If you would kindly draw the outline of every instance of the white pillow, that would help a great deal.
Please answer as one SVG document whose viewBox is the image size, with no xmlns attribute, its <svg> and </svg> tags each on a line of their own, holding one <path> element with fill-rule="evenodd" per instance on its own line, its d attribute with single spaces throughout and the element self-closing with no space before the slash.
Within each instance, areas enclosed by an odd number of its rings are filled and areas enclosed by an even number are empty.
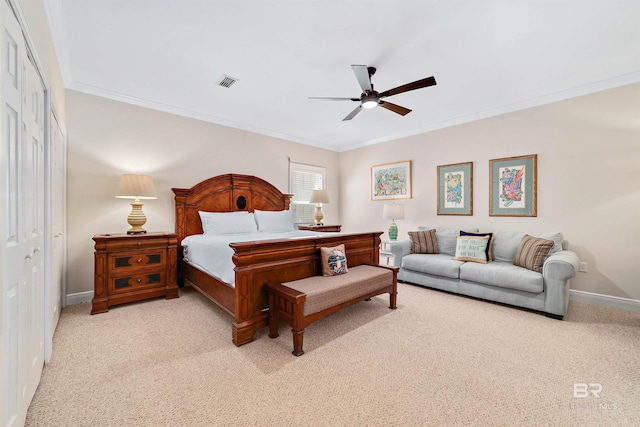
<svg viewBox="0 0 640 427">
<path fill-rule="evenodd" d="M 204 234 L 227 234 L 246 233 L 257 232 L 256 222 L 253 214 L 245 211 L 237 212 L 209 212 L 199 211 Z"/>
<path fill-rule="evenodd" d="M 258 226 L 258 231 L 265 232 L 280 232 L 293 231 L 295 222 L 294 216 L 295 212 L 294 210 L 272 211 L 266 211 L 254 210 L 255 219 Z"/>
</svg>

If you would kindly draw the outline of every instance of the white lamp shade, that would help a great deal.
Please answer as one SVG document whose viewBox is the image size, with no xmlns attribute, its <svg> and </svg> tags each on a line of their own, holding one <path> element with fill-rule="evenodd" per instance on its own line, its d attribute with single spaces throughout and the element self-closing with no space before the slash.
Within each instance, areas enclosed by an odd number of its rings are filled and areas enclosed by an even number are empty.
<svg viewBox="0 0 640 427">
<path fill-rule="evenodd" d="M 324 190 L 313 190 L 309 202 L 312 203 L 329 203 L 329 200 L 328 191 L 323 189 Z"/>
<path fill-rule="evenodd" d="M 392 204 L 387 204 L 389 205 L 384 205 L 383 210 L 383 219 L 389 219 L 393 220 L 400 219 L 404 219 L 404 205 Z"/>
<path fill-rule="evenodd" d="M 156 199 L 157 197 L 156 189 L 150 176 L 146 175 L 132 174 L 124 174 L 119 184 L 116 196 L 117 198 L 140 199 Z"/>
</svg>

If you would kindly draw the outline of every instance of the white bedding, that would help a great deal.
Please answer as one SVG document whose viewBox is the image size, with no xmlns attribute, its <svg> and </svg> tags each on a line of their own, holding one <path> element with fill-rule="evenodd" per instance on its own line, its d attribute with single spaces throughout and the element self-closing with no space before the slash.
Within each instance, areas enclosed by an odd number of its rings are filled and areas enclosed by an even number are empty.
<svg viewBox="0 0 640 427">
<path fill-rule="evenodd" d="M 263 240 L 304 238 L 312 236 L 325 237 L 329 235 L 337 235 L 341 233 L 320 233 L 312 231 L 297 230 L 286 232 L 265 232 L 230 234 L 208 235 L 210 234 L 191 235 L 182 240 L 184 260 L 197 267 L 219 280 L 233 286 L 235 281 L 234 265 L 232 259 L 234 251 L 229 245 L 230 243 Z"/>
</svg>

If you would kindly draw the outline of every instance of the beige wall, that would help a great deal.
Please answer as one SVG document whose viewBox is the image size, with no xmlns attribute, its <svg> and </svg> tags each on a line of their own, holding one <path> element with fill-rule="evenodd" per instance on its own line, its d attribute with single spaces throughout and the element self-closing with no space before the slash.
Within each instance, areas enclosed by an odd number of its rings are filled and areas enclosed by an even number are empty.
<svg viewBox="0 0 640 427">
<path fill-rule="evenodd" d="M 68 202 L 67 206 L 68 252 L 67 292 L 71 294 L 93 290 L 93 234 L 124 232 L 129 228 L 126 218 L 131 209 L 128 200 L 114 198 L 121 174 L 139 172 L 152 176 L 159 195 L 159 199 L 145 201 L 144 210 L 147 217 L 145 228 L 150 231 L 174 231 L 174 203 L 172 187 L 188 188 L 207 178 L 224 173 L 236 173 L 256 175 L 273 184 L 283 192 L 288 192 L 288 160 L 327 167 L 327 185 L 331 200 L 339 200 L 338 153 L 131 105 L 73 91 L 67 91 L 68 149 Z M 338 203 L 331 203 L 325 206 L 326 222 L 338 222 Z"/>
<path fill-rule="evenodd" d="M 640 174 L 640 83 L 585 96 L 343 153 L 340 158 L 341 196 L 341 217 L 345 228 L 354 231 L 387 230 L 390 221 L 381 219 L 384 202 L 369 200 L 370 166 L 404 160 L 413 160 L 413 199 L 399 202 L 405 204 L 405 220 L 397 221 L 401 238 L 407 238 L 407 232 L 421 225 L 440 225 L 534 232 L 539 231 L 562 231 L 582 261 L 588 262 L 589 273 L 578 273 L 572 284 L 572 289 L 640 300 L 638 253 L 633 249 L 640 232 Z M 489 184 L 489 159 L 538 154 L 538 214 L 537 218 L 488 217 Z M 473 216 L 437 216 L 437 166 L 470 161 L 474 163 Z"/>
<path fill-rule="evenodd" d="M 640 157 L 640 84 L 636 84 L 343 153 L 332 152 L 71 91 L 66 92 L 69 133 L 68 183 L 68 293 L 91 291 L 93 285 L 92 234 L 127 231 L 128 202 L 113 197 L 121 174 L 127 172 L 149 173 L 159 189 L 159 199 L 145 203 L 148 230 L 174 230 L 174 219 L 172 187 L 187 187 L 216 174 L 234 172 L 260 176 L 284 191 L 288 190 L 287 156 L 295 161 L 326 166 L 331 199 L 339 202 L 326 206 L 327 223 L 343 223 L 343 230 L 349 232 L 388 229 L 388 221 L 382 219 L 383 202 L 372 202 L 369 195 L 371 165 L 404 160 L 413 160 L 413 199 L 402 202 L 406 207 L 406 219 L 398 222 L 401 238 L 419 225 L 442 225 L 524 231 L 562 231 L 572 247 L 589 266 L 589 273 L 579 273 L 572 283 L 572 289 L 640 300 L 635 268 L 637 257 L 630 248 L 640 231 L 637 219 L 640 202 L 640 179 L 637 174 Z M 534 218 L 488 217 L 488 163 L 490 159 L 528 154 L 538 154 L 538 216 Z M 436 216 L 437 165 L 474 161 L 474 216 Z"/>
</svg>

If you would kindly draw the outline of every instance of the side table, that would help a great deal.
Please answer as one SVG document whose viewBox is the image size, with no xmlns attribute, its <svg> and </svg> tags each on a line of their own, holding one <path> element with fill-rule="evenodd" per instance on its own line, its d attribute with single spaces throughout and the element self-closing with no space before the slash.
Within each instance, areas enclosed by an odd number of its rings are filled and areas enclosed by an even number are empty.
<svg viewBox="0 0 640 427">
<path fill-rule="evenodd" d="M 299 225 L 297 226 L 298 230 L 304 230 L 320 232 L 340 232 L 341 230 L 341 225 Z"/>
<path fill-rule="evenodd" d="M 386 266 L 387 265 L 393 264 L 394 256 L 391 249 L 392 246 L 396 241 L 386 239 L 381 240 L 380 250 L 379 255 L 380 253 L 380 264 L 383 264 L 383 257 L 386 262 Z"/>
</svg>

